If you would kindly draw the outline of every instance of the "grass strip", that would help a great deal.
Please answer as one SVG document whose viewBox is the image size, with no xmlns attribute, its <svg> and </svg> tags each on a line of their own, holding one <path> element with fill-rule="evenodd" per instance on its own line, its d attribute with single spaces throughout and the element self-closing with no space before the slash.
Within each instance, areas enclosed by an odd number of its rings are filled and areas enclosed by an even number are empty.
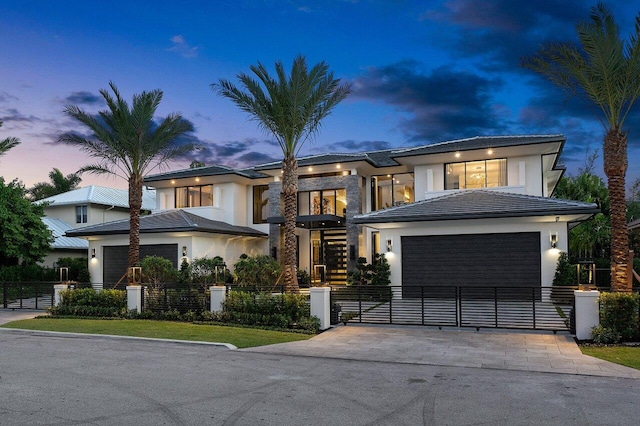
<svg viewBox="0 0 640 426">
<path fill-rule="evenodd" d="M 141 320 L 115 320 L 38 318 L 11 322 L 0 326 L 6 328 L 13 328 L 33 330 L 84 333 L 169 339 L 225 343 L 230 343 L 239 348 L 244 348 L 296 341 L 309 339 L 312 335 L 297 333 L 239 327 L 210 325 L 163 321 Z"/>
<path fill-rule="evenodd" d="M 634 346 L 635 347 L 627 346 L 579 346 L 583 354 L 591 356 L 611 362 L 640 370 L 640 347 Z"/>
</svg>

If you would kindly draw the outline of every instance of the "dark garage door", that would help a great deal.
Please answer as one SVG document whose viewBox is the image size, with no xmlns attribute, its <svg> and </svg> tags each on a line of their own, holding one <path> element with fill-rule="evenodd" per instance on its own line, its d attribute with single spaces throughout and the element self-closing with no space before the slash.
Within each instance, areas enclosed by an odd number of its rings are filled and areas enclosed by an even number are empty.
<svg viewBox="0 0 640 426">
<path fill-rule="evenodd" d="M 404 290 L 403 295 L 407 297 L 420 296 L 420 289 L 409 286 L 439 287 L 443 286 L 486 287 L 528 287 L 540 285 L 541 271 L 540 232 L 532 233 L 510 233 L 436 236 L 407 236 L 401 238 L 402 250 L 402 273 Z"/>
<path fill-rule="evenodd" d="M 105 284 L 105 288 L 109 287 L 119 281 L 126 272 L 128 263 L 128 245 L 122 246 L 105 246 L 103 249 L 104 262 L 103 275 L 103 284 Z M 159 256 L 170 260 L 177 269 L 178 265 L 178 244 L 161 244 L 157 245 L 142 245 L 140 248 L 140 260 L 147 256 Z"/>
</svg>

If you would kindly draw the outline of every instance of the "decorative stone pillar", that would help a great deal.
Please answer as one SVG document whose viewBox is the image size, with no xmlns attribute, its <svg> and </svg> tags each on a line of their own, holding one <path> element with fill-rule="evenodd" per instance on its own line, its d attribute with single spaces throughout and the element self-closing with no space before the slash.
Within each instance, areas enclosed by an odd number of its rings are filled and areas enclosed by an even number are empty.
<svg viewBox="0 0 640 426">
<path fill-rule="evenodd" d="M 226 286 L 209 286 L 210 294 L 210 308 L 211 312 L 221 312 L 222 310 L 223 303 L 226 299 L 226 290 L 227 290 Z"/>
<path fill-rule="evenodd" d="M 129 285 L 126 287 L 127 291 L 127 309 L 139 312 L 142 312 L 142 285 Z"/>
<path fill-rule="evenodd" d="M 588 340 L 592 338 L 592 328 L 599 325 L 599 305 L 598 300 L 600 293 L 599 291 L 590 291 L 574 290 L 575 305 L 574 303 L 575 315 L 576 337 L 579 340 Z"/>
<path fill-rule="evenodd" d="M 331 287 L 312 287 L 310 290 L 310 300 L 311 316 L 317 316 L 320 320 L 320 329 L 323 330 L 330 328 L 330 301 Z"/>
<path fill-rule="evenodd" d="M 61 302 L 61 297 L 60 292 L 69 288 L 69 285 L 65 284 L 58 284 L 54 285 L 54 306 L 58 306 Z"/>
</svg>

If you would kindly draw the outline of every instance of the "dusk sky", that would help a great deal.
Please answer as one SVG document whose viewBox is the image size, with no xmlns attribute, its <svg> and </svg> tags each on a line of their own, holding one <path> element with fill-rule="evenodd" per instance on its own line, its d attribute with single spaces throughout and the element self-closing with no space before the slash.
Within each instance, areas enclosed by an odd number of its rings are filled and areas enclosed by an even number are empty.
<svg viewBox="0 0 640 426">
<path fill-rule="evenodd" d="M 537 134 L 565 134 L 567 142 L 562 159 L 571 175 L 584 164 L 587 151 L 601 150 L 604 131 L 594 111 L 575 101 L 568 101 L 560 91 L 530 71 L 518 67 L 521 57 L 534 54 L 542 42 L 575 40 L 575 22 L 587 19 L 595 1 L 569 0 L 480 0 L 411 1 L 391 0 L 311 0 L 129 1 L 0 1 L 0 120 L 0 139 L 15 135 L 23 143 L 0 158 L 0 173 L 7 181 L 18 177 L 28 187 L 39 181 L 48 181 L 48 173 L 56 166 L 66 175 L 93 161 L 83 153 L 56 142 L 61 132 L 85 130 L 62 113 L 66 104 L 73 104 L 93 113 L 105 108 L 98 91 L 113 81 L 126 99 L 144 90 L 162 89 L 165 94 L 157 115 L 179 112 L 196 126 L 192 137 L 205 147 L 195 158 L 207 165 L 220 164 L 242 167 L 283 158 L 279 146 L 229 100 L 216 96 L 209 86 L 224 77 L 237 83 L 236 74 L 249 71 L 250 65 L 262 62 L 271 72 L 280 59 L 288 70 L 295 55 L 305 55 L 310 66 L 324 59 L 337 77 L 352 83 L 353 93 L 326 119 L 319 135 L 301 151 L 301 155 L 405 147 L 480 135 Z M 640 176 L 640 104 L 625 126 L 629 133 L 629 157 L 628 186 Z M 614 13 L 625 38 L 630 34 L 640 1 L 609 1 L 605 2 Z M 84 174 L 82 185 L 96 184 L 125 188 L 126 181 Z M 168 164 L 168 171 L 187 167 L 193 157 Z M 597 163 L 597 173 L 603 176 L 601 162 Z"/>
</svg>

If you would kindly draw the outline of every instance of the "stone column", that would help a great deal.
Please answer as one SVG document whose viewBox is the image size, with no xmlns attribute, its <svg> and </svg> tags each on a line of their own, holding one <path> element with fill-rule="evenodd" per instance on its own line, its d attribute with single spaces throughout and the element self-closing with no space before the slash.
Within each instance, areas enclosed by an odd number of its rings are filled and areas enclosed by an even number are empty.
<svg viewBox="0 0 640 426">
<path fill-rule="evenodd" d="M 54 286 L 54 306 L 59 306 L 60 302 L 61 304 L 61 299 L 60 292 L 69 288 L 69 285 L 65 284 L 57 284 L 55 285 Z"/>
<path fill-rule="evenodd" d="M 129 285 L 126 287 L 127 291 L 127 309 L 139 312 L 142 312 L 142 285 Z"/>
<path fill-rule="evenodd" d="M 210 308 L 211 312 L 221 312 L 222 310 L 223 303 L 226 299 L 226 286 L 209 286 L 210 294 Z"/>
<path fill-rule="evenodd" d="M 588 340 L 592 338 L 592 328 L 599 325 L 599 309 L 598 298 L 601 292 L 597 291 L 590 291 L 574 290 L 575 304 L 574 303 L 575 315 L 576 337 L 579 340 Z"/>
<path fill-rule="evenodd" d="M 311 316 L 317 316 L 320 320 L 320 329 L 323 330 L 330 328 L 330 297 L 331 289 L 328 287 L 312 287 L 310 290 L 310 300 Z"/>
</svg>

